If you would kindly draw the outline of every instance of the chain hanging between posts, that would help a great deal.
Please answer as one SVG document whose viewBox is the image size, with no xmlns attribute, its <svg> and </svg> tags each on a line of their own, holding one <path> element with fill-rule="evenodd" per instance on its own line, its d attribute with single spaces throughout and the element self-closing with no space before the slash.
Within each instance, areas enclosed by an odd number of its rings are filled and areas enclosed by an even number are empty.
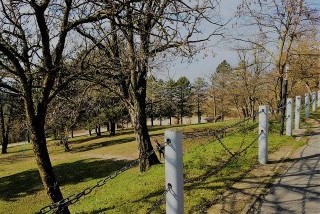
<svg viewBox="0 0 320 214">
<path fill-rule="evenodd" d="M 76 194 L 68 197 L 60 201 L 44 207 L 37 213 L 41 214 L 48 213 L 52 211 L 52 212 L 56 212 L 57 210 L 70 205 L 74 204 L 78 201 L 84 196 L 89 194 L 95 189 L 104 185 L 109 181 L 113 179 L 119 175 L 120 174 L 128 170 L 138 164 L 140 159 L 139 158 L 126 165 L 110 175 L 100 180 L 93 186 L 85 189 L 79 193 Z M 146 153 L 145 154 L 142 158 L 145 159 L 152 155 L 154 152 L 154 150 L 151 151 Z"/>
<path fill-rule="evenodd" d="M 227 152 L 230 156 L 234 156 L 234 155 L 225 145 L 222 141 L 221 138 L 220 139 L 217 135 L 215 136 L 216 138 L 220 144 Z"/>
<path fill-rule="evenodd" d="M 258 141 L 259 137 L 263 134 L 265 133 L 263 131 L 261 132 L 260 133 L 252 142 L 250 142 L 248 146 L 241 150 L 242 151 L 237 152 L 237 154 L 241 154 L 242 153 L 248 149 L 252 146 L 253 146 L 256 141 Z"/>
<path fill-rule="evenodd" d="M 160 207 L 160 205 L 164 202 L 165 198 L 165 197 L 168 193 L 169 192 L 172 190 L 172 186 L 169 182 L 168 185 L 168 187 L 167 188 L 158 199 L 152 206 L 152 207 L 149 208 L 147 212 L 147 214 L 150 214 L 151 213 Z"/>
<path fill-rule="evenodd" d="M 209 136 L 216 137 L 216 134 L 220 132 L 226 134 L 228 129 L 235 128 L 242 125 L 247 122 L 253 118 L 258 116 L 258 115 L 263 112 L 261 111 L 252 116 L 247 118 L 243 120 L 225 127 L 211 131 L 205 130 L 207 131 L 202 131 L 194 133 L 185 133 L 184 135 L 186 139 L 191 139 L 199 137 L 205 137 Z M 230 133 L 229 131 L 228 133 Z"/>
</svg>

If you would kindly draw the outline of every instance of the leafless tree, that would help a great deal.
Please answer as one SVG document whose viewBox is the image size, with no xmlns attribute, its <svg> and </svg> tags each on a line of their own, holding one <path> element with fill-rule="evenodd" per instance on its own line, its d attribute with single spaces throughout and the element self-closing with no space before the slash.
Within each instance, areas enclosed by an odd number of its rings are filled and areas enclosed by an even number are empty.
<svg viewBox="0 0 320 214">
<path fill-rule="evenodd" d="M 97 7 L 94 2 L 88 1 L 62 0 L 0 0 L 0 64 L 1 70 L 0 77 L 0 87 L 9 90 L 23 98 L 24 102 L 24 106 L 31 131 L 33 147 L 43 185 L 52 201 L 56 202 L 63 199 L 49 156 L 47 148 L 44 128 L 48 107 L 53 98 L 77 76 L 71 69 L 67 69 L 65 65 L 67 61 L 67 55 L 72 52 L 73 47 L 71 41 L 75 42 L 70 33 L 74 28 L 82 24 L 91 22 L 119 12 L 107 6 L 102 9 Z M 67 206 L 59 209 L 59 213 L 69 213 Z"/>
<path fill-rule="evenodd" d="M 313 26 L 319 22 L 319 15 L 316 7 L 311 1 L 303 0 L 254 0 L 243 0 L 241 4 L 238 7 L 238 11 L 236 17 L 237 23 L 233 26 L 237 25 L 242 29 L 240 34 L 236 39 L 240 41 L 252 43 L 264 49 L 264 51 L 268 53 L 278 72 L 277 80 L 278 84 L 275 96 L 279 103 L 280 103 L 284 95 L 283 92 L 283 84 L 286 66 L 292 52 L 292 47 L 297 40 L 302 36 L 313 30 Z"/>
<path fill-rule="evenodd" d="M 193 46 L 197 43 L 208 41 L 213 35 L 220 35 L 220 31 L 223 26 L 219 19 L 216 18 L 218 2 L 214 0 L 204 1 L 198 0 L 189 2 L 177 0 L 143 1 L 141 0 L 135 1 L 125 0 L 123 12 L 116 15 L 112 18 L 90 26 L 86 25 L 77 28 L 79 33 L 92 43 L 87 46 L 96 54 L 89 54 L 84 58 L 83 69 L 89 69 L 90 68 L 94 70 L 94 80 L 99 82 L 106 87 L 112 86 L 111 82 L 116 83 L 118 95 L 122 97 L 129 111 L 135 132 L 135 136 L 139 146 L 140 170 L 144 172 L 149 165 L 160 163 L 155 154 L 150 155 L 148 159 L 143 158 L 145 155 L 153 150 L 148 132 L 148 128 L 146 124 L 146 99 L 147 75 L 152 69 L 153 62 L 158 56 L 167 57 L 172 57 L 179 53 L 186 56 L 191 56 L 194 52 Z M 206 22 L 207 26 L 210 26 L 210 32 L 201 31 L 198 25 L 202 22 Z M 119 4 L 114 4 L 112 7 L 117 8 Z"/>
</svg>

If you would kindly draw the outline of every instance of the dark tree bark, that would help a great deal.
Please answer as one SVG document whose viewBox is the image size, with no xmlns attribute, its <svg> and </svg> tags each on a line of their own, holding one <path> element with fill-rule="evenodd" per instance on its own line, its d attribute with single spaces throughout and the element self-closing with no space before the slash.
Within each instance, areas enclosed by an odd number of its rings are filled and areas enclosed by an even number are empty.
<svg viewBox="0 0 320 214">
<path fill-rule="evenodd" d="M 160 164 L 160 162 L 158 158 L 155 153 L 151 154 L 147 159 L 143 157 L 146 153 L 147 152 L 151 152 L 153 149 L 150 138 L 146 121 L 145 102 L 145 97 L 140 95 L 136 93 L 131 93 L 135 95 L 130 98 L 131 104 L 129 107 L 129 111 L 134 129 L 135 137 L 139 145 L 138 144 L 139 149 L 140 167 L 140 171 L 146 171 L 147 168 L 151 166 L 156 164 Z"/>
<path fill-rule="evenodd" d="M 201 122 L 201 118 L 200 103 L 200 98 L 198 94 L 197 99 L 197 109 L 198 123 L 199 125 Z"/>
<path fill-rule="evenodd" d="M 150 109 L 151 112 L 150 113 L 151 127 L 155 126 L 154 125 L 154 121 L 153 110 L 153 102 L 151 102 L 150 107 L 151 111 Z"/>
<path fill-rule="evenodd" d="M 100 125 L 95 125 L 95 130 L 96 136 L 101 136 L 101 132 Z"/>
<path fill-rule="evenodd" d="M 33 144 L 33 149 L 36 159 L 40 176 L 45 189 L 48 195 L 51 199 L 53 203 L 57 202 L 63 199 L 63 197 L 58 183 L 54 173 L 47 148 L 44 127 L 44 115 L 39 114 L 36 116 L 31 116 L 29 111 L 29 121 L 31 121 L 31 136 Z M 58 213 L 66 214 L 70 213 L 67 207 L 61 207 L 58 209 Z"/>
<path fill-rule="evenodd" d="M 213 109 L 214 107 L 213 112 L 214 122 L 215 120 L 215 119 L 217 116 L 217 106 L 216 101 L 216 97 L 214 94 L 213 99 Z"/>
<path fill-rule="evenodd" d="M 2 143 L 2 154 L 6 154 L 7 152 L 8 140 L 6 132 L 5 123 L 3 108 L 3 103 L 1 99 L 0 102 L 0 113 L 1 127 Z"/>
<path fill-rule="evenodd" d="M 71 138 L 74 138 L 74 130 L 72 126 L 71 129 Z"/>
<path fill-rule="evenodd" d="M 2 144 L 2 149 L 1 153 L 6 155 L 9 142 L 9 135 L 13 111 L 13 108 L 10 104 L 9 107 L 8 116 L 7 120 L 7 124 L 6 125 L 5 120 L 3 106 L 3 102 L 4 101 L 0 100 L 0 114 L 1 126 Z"/>
<path fill-rule="evenodd" d="M 109 121 L 110 125 L 110 136 L 115 136 L 115 122 L 113 117 L 110 117 Z"/>
<path fill-rule="evenodd" d="M 110 125 L 109 121 L 106 125 L 108 133 L 109 131 L 110 133 Z"/>
<path fill-rule="evenodd" d="M 30 143 L 30 131 L 28 130 L 26 130 L 27 134 L 26 132 L 27 138 L 27 142 Z"/>
</svg>

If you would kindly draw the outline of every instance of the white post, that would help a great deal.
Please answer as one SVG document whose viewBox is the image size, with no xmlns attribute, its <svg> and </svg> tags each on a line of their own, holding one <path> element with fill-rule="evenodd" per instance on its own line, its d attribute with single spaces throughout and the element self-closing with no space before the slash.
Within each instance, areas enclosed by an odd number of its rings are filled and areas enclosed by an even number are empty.
<svg viewBox="0 0 320 214">
<path fill-rule="evenodd" d="M 292 98 L 288 98 L 287 100 L 286 113 L 286 135 L 288 136 L 292 136 L 292 124 L 293 116 L 292 118 L 293 114 L 292 115 L 293 111 L 293 100 Z"/>
<path fill-rule="evenodd" d="M 299 129 L 300 122 L 300 118 L 301 102 L 301 96 L 296 96 L 295 109 L 295 129 Z"/>
<path fill-rule="evenodd" d="M 171 189 L 166 195 L 166 214 L 184 214 L 184 206 L 183 183 L 183 169 L 182 146 L 182 133 L 183 132 L 171 129 L 165 131 L 165 142 L 169 143 L 165 148 L 165 174 L 166 188 L 171 185 Z"/>
<path fill-rule="evenodd" d="M 320 89 L 317 94 L 317 105 L 319 109 L 320 106 Z"/>
<path fill-rule="evenodd" d="M 305 94 L 305 117 L 308 118 L 310 117 L 310 105 L 309 94 Z"/>
<path fill-rule="evenodd" d="M 268 106 L 259 106 L 259 112 L 261 112 L 259 115 L 259 157 L 258 157 L 260 165 L 261 164 L 267 164 L 268 158 L 268 110 Z"/>
<path fill-rule="evenodd" d="M 315 112 L 316 110 L 316 94 L 314 91 L 312 94 L 312 112 Z"/>
</svg>

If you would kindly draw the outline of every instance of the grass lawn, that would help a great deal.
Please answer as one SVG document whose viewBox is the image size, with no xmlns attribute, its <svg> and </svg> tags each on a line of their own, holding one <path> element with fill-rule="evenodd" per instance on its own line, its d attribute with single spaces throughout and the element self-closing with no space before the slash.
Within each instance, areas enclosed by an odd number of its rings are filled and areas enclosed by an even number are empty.
<svg viewBox="0 0 320 214">
<path fill-rule="evenodd" d="M 210 206 L 218 196 L 235 182 L 244 177 L 253 165 L 257 164 L 257 140 L 258 132 L 256 123 L 249 122 L 241 125 L 239 130 L 234 131 L 221 140 L 225 145 L 235 156 L 231 157 L 217 140 L 210 136 L 184 139 L 183 144 L 184 157 L 185 197 L 185 213 L 198 213 Z M 81 136 L 70 140 L 71 152 L 65 153 L 61 147 L 56 147 L 52 141 L 48 141 L 50 156 L 64 196 L 75 194 L 94 185 L 100 180 L 138 157 L 137 148 L 132 130 L 125 130 L 112 137 L 108 136 L 104 133 L 101 137 L 89 136 Z M 151 168 L 145 173 L 140 173 L 137 166 L 128 170 L 95 190 L 70 207 L 71 213 L 145 213 L 154 204 L 165 189 L 164 183 L 164 163 Z M 45 191 L 43 190 L 33 154 L 31 145 L 22 145 L 8 149 L 8 154 L 0 156 L 0 213 L 11 213 L 15 214 L 34 213 L 50 203 Z M 292 144 L 301 145 L 292 138 L 278 135 L 277 127 L 271 123 L 269 141 L 269 152 L 274 151 L 280 147 Z M 178 127 L 185 132 L 193 132 L 208 129 L 216 129 L 238 122 L 234 120 L 221 123 L 212 123 L 196 125 L 187 125 Z M 156 138 L 162 143 L 164 130 L 169 127 L 152 127 L 150 133 L 153 143 Z M 164 205 L 163 205 L 153 213 L 164 213 Z"/>
</svg>

